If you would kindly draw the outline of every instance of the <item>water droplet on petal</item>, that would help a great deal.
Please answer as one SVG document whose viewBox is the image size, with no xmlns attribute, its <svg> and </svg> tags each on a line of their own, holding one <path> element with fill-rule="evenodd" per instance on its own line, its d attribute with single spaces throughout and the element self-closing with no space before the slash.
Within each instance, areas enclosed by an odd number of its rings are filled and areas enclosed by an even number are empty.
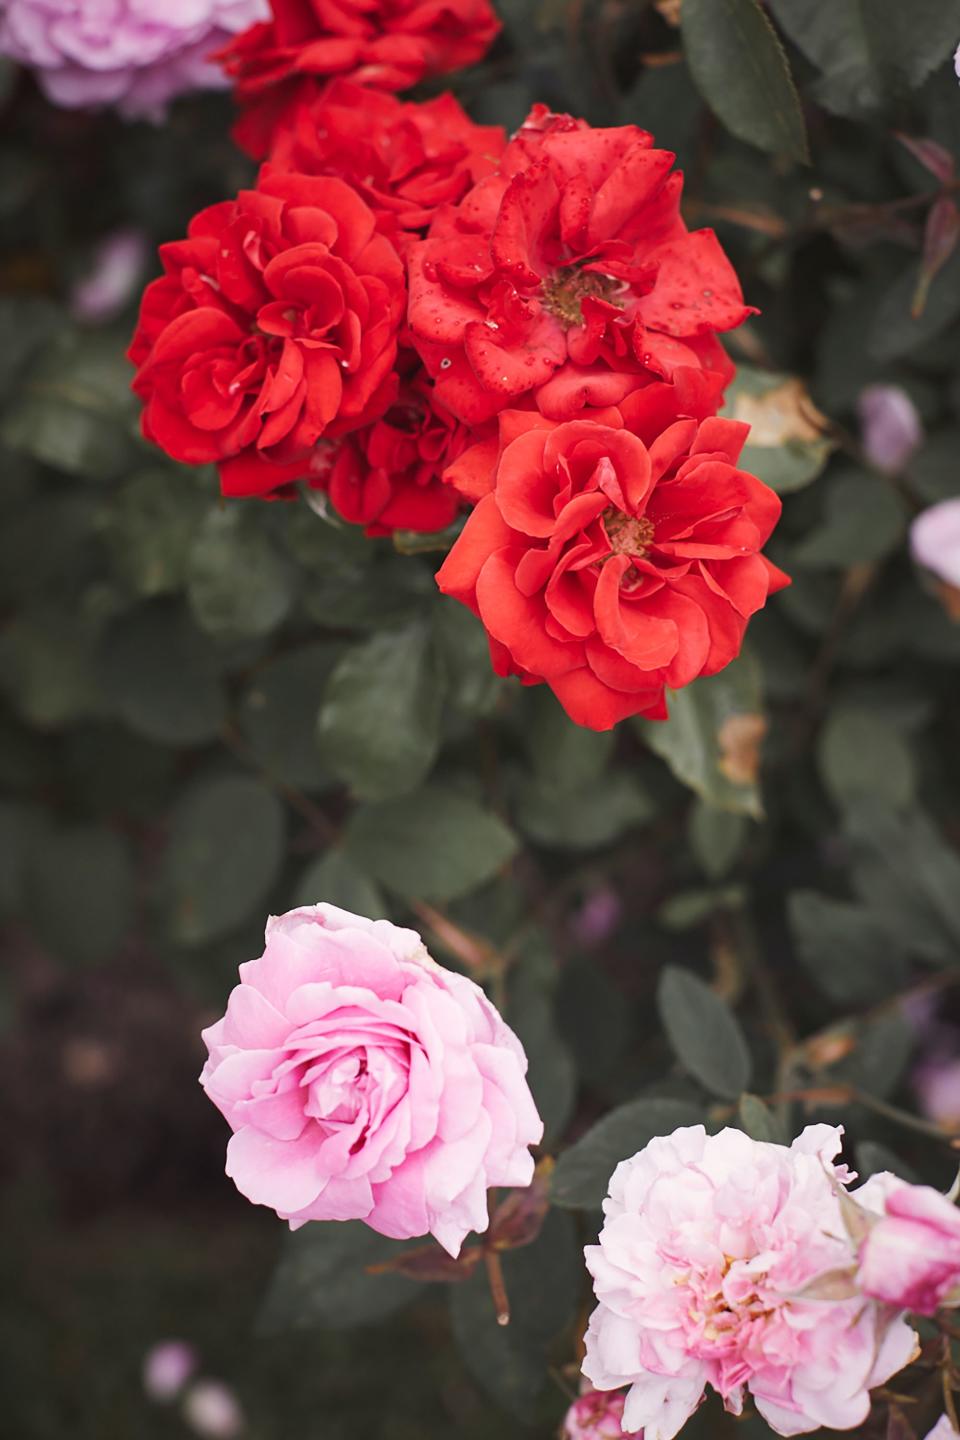
<svg viewBox="0 0 960 1440">
<path fill-rule="evenodd" d="M 440 362 L 439 368 L 442 370 L 446 370 L 450 368 L 452 364 L 452 360 L 448 357 L 444 357 Z"/>
</svg>

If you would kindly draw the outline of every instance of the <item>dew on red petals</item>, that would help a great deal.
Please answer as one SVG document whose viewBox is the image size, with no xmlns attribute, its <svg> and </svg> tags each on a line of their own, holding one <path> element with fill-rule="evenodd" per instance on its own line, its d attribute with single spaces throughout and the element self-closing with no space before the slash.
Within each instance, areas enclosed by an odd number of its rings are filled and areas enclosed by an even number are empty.
<svg viewBox="0 0 960 1440">
<path fill-rule="evenodd" d="M 448 357 L 444 357 L 440 362 L 439 368 L 442 370 L 446 370 L 450 368 L 452 364 L 452 360 Z"/>
<path fill-rule="evenodd" d="M 702 291 L 703 298 L 711 299 L 713 296 L 713 290 L 704 288 Z"/>
</svg>

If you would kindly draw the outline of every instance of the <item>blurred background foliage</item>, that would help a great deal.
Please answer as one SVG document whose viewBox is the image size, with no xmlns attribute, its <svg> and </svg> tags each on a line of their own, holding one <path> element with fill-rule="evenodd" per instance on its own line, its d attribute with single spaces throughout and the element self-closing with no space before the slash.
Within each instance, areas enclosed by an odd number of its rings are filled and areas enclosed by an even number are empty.
<svg viewBox="0 0 960 1440">
<path fill-rule="evenodd" d="M 184 1336 L 234 1389 L 259 1440 L 552 1434 L 589 1299 L 579 1258 L 614 1162 L 676 1123 L 735 1121 L 759 1137 L 788 1138 L 807 1119 L 842 1120 L 860 1172 L 887 1167 L 946 1186 L 960 1103 L 930 1085 L 958 1062 L 960 927 L 960 628 L 947 597 L 910 564 L 907 525 L 922 506 L 960 493 L 959 87 L 950 59 L 960 34 L 958 0 L 503 0 L 504 38 L 456 87 L 476 118 L 514 128 L 538 99 L 601 124 L 639 123 L 680 157 L 690 225 L 716 227 L 761 315 L 729 340 L 740 369 L 727 409 L 755 425 L 746 461 L 785 498 L 772 556 L 795 580 L 751 625 L 748 653 L 726 672 L 673 698 L 671 722 L 597 735 L 573 728 L 547 693 L 494 679 L 478 624 L 432 586 L 438 556 L 411 537 L 370 541 L 303 503 L 221 503 L 214 473 L 176 468 L 140 440 L 123 351 L 156 242 L 180 235 L 193 212 L 246 184 L 251 172 L 229 141 L 230 103 L 216 96 L 180 103 L 162 128 L 51 109 L 12 67 L 0 72 L 0 774 L 2 1213 L 4 1431 L 19 1440 L 116 1440 L 189 1434 L 177 1411 L 149 1404 L 140 1386 L 141 1357 L 158 1338 Z M 197 1087 L 201 1026 L 221 1010 L 238 962 L 258 953 L 265 913 L 323 899 L 421 927 L 436 955 L 483 978 L 524 1040 L 556 1170 L 542 1177 L 536 1214 L 499 1220 L 513 1324 L 497 1328 L 484 1265 L 469 1261 L 453 1283 L 433 1254 L 397 1261 L 398 1248 L 354 1226 L 309 1227 L 285 1242 L 281 1223 L 241 1201 L 222 1175 L 225 1128 Z M 901 387 L 921 424 L 911 452 L 892 463 L 863 441 L 857 402 L 876 383 Z M 76 289 L 118 228 L 136 258 L 125 286 L 91 321 Z M 712 1406 L 689 1427 L 732 1427 Z"/>
</svg>

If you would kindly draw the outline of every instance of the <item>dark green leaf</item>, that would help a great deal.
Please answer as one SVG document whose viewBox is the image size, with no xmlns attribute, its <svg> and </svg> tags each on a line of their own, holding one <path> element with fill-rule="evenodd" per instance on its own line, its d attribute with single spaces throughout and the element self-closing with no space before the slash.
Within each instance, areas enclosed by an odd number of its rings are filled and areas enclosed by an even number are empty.
<svg viewBox="0 0 960 1440">
<path fill-rule="evenodd" d="M 321 761 L 316 732 L 316 717 L 325 685 L 334 665 L 342 653 L 343 647 L 333 643 L 318 642 L 291 650 L 259 669 L 244 694 L 239 711 L 241 728 L 259 762 L 272 777 L 292 787 L 309 792 L 322 790 L 334 781 Z"/>
<path fill-rule="evenodd" d="M 610 1177 L 618 1164 L 639 1152 L 655 1137 L 669 1135 L 679 1127 L 703 1123 L 703 1112 L 689 1102 L 668 1098 L 641 1098 L 613 1109 L 559 1156 L 552 1179 L 551 1196 L 554 1203 L 565 1208 L 598 1209 L 608 1189 Z"/>
<path fill-rule="evenodd" d="M 315 1328 L 330 1329 L 348 1328 L 385 1318 L 416 1297 L 422 1288 L 417 1282 L 395 1274 L 369 1274 L 367 1268 L 388 1262 L 405 1248 L 404 1242 L 384 1238 L 359 1221 L 309 1223 L 287 1237 L 282 1256 L 267 1293 L 257 1327 L 266 1334 Z"/>
<path fill-rule="evenodd" d="M 188 473 L 158 467 L 136 473 L 111 495 L 102 512 L 101 524 L 117 575 L 136 594 L 145 598 L 180 590 L 185 582 L 191 542 L 207 508 L 203 492 Z"/>
<path fill-rule="evenodd" d="M 458 710 L 468 715 L 476 716 L 491 714 L 503 693 L 504 683 L 491 668 L 488 639 L 482 623 L 464 606 L 452 601 L 444 601 L 436 605 L 433 617 L 433 628 L 447 701 Z"/>
<path fill-rule="evenodd" d="M 134 875 L 129 849 L 121 836 L 103 826 L 79 825 L 55 830 L 40 830 L 34 837 L 28 851 L 25 884 L 25 910 L 42 942 L 58 955 L 73 963 L 91 965 L 113 960 L 132 919 Z"/>
<path fill-rule="evenodd" d="M 208 642 L 196 629 L 183 607 L 160 602 L 141 607 L 120 618 L 104 636 L 99 657 L 102 687 L 116 711 L 131 728 L 148 739 L 176 746 L 195 744 L 212 738 L 221 727 L 224 706 L 216 656 Z"/>
<path fill-rule="evenodd" d="M 857 1143 L 856 1150 L 857 1167 L 862 1181 L 882 1172 L 890 1172 L 911 1184 L 922 1183 L 920 1176 L 894 1152 L 883 1144 L 870 1140 L 862 1140 Z"/>
<path fill-rule="evenodd" d="M 802 111 L 784 51 L 758 0 L 683 0 L 681 19 L 684 49 L 693 79 L 704 98 L 734 136 L 761 149 L 799 161 L 808 160 L 806 133 Z"/>
<path fill-rule="evenodd" d="M 906 516 L 904 505 L 887 478 L 856 471 L 845 471 L 836 475 L 831 474 L 825 483 L 826 513 L 823 522 L 811 531 L 793 553 L 794 563 L 810 567 L 839 568 L 879 561 L 897 547 L 905 532 Z"/>
<path fill-rule="evenodd" d="M 757 777 L 759 748 L 765 728 L 762 706 L 759 668 L 749 656 L 742 656 L 717 675 L 699 680 L 679 691 L 667 693 L 670 718 L 664 722 L 638 720 L 637 728 L 650 747 L 667 762 L 674 775 L 712 805 L 757 817 L 763 813 Z"/>
<path fill-rule="evenodd" d="M 834 900 L 812 891 L 796 891 L 789 898 L 789 919 L 798 954 L 825 994 L 841 1005 L 881 999 L 902 986 L 906 979 L 905 957 L 895 937 L 891 936 L 879 918 L 864 908 Z"/>
<path fill-rule="evenodd" d="M 511 975 L 506 1017 L 523 1044 L 528 1060 L 528 1082 L 545 1126 L 545 1143 L 550 1144 L 562 1131 L 570 1116 L 576 1096 L 577 1079 L 570 1051 L 557 1028 L 552 990 L 545 987 L 531 970 L 521 964 Z"/>
<path fill-rule="evenodd" d="M 752 1068 L 749 1051 L 739 1025 L 727 1004 L 696 976 L 673 965 L 667 965 L 662 972 L 657 993 L 658 1011 L 669 1041 L 677 1057 L 688 1071 L 709 1090 L 724 1097 L 735 1097 L 748 1088 Z"/>
<path fill-rule="evenodd" d="M 356 914 L 375 919 L 388 917 L 387 906 L 377 886 L 353 865 L 342 849 L 336 847 L 330 849 L 307 866 L 298 883 L 294 904 L 300 906 L 329 903 Z"/>
<path fill-rule="evenodd" d="M 781 1124 L 768 1106 L 754 1094 L 744 1093 L 740 1098 L 738 1109 L 739 1122 L 745 1132 L 756 1141 L 780 1144 L 787 1143 Z"/>
<path fill-rule="evenodd" d="M 728 873 L 736 861 L 747 838 L 748 826 L 746 818 L 741 814 L 711 805 L 698 797 L 691 809 L 689 823 L 689 837 L 692 850 L 705 874 L 712 880 L 718 880 Z"/>
<path fill-rule="evenodd" d="M 824 785 L 837 805 L 843 808 L 864 795 L 897 808 L 906 807 L 914 797 L 916 786 L 915 766 L 910 748 L 898 729 L 875 711 L 840 708 L 832 711 L 819 739 L 817 758 Z"/>
<path fill-rule="evenodd" d="M 589 849 L 610 843 L 632 827 L 648 822 L 655 812 L 652 801 L 638 778 L 627 770 L 616 770 L 573 788 L 566 788 L 550 780 L 521 777 L 518 783 L 515 800 L 515 819 L 520 830 L 543 845 L 569 850 Z"/>
<path fill-rule="evenodd" d="M 11 621 L 0 637 L 0 687 L 26 721 L 41 730 L 57 729 L 102 712 L 105 698 L 99 690 L 94 659 L 96 626 L 88 617 L 46 604 L 23 612 Z"/>
<path fill-rule="evenodd" d="M 448 1287 L 453 1329 L 463 1360 L 476 1379 L 509 1412 L 531 1421 L 536 1414 L 536 1402 L 547 1379 L 547 1346 L 573 1319 L 578 1295 L 582 1263 L 571 1218 L 554 1211 L 549 1213 L 535 1243 L 503 1253 L 501 1259 L 511 1314 L 510 1326 L 498 1326 L 485 1267 L 481 1264 L 466 1282 Z"/>
<path fill-rule="evenodd" d="M 348 822 L 345 838 L 347 854 L 360 869 L 402 897 L 443 902 L 465 894 L 483 884 L 511 859 L 517 847 L 514 835 L 496 815 L 460 793 L 433 784 L 407 797 L 357 809 Z"/>
<path fill-rule="evenodd" d="M 350 650 L 336 665 L 326 687 L 317 725 L 322 756 L 332 771 L 362 799 L 385 800 L 415 790 L 431 769 L 439 747 L 442 694 L 428 626 L 416 621 L 400 630 L 386 630 Z"/>
<path fill-rule="evenodd" d="M 257 780 L 228 776 L 197 782 L 179 800 L 173 812 L 161 869 L 158 894 L 167 932 L 179 944 L 193 947 L 230 931 L 261 907 L 275 880 L 283 857 L 284 813 L 276 797 Z"/>
<path fill-rule="evenodd" d="M 212 509 L 193 540 L 187 567 L 187 593 L 195 619 L 202 630 L 221 640 L 267 635 L 277 627 L 289 611 L 294 596 L 294 575 L 291 564 L 252 513 L 234 505 Z"/>
</svg>

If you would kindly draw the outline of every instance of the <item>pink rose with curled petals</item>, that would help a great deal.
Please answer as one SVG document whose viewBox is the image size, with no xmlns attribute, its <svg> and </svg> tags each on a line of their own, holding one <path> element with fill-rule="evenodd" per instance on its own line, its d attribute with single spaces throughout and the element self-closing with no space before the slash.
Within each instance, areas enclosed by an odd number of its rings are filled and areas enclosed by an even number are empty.
<svg viewBox="0 0 960 1440">
<path fill-rule="evenodd" d="M 587 1387 L 570 1408 L 564 1419 L 560 1440 L 630 1440 L 636 1433 L 623 1431 L 622 1424 L 625 1400 L 624 1392 L 602 1392 Z"/>
<path fill-rule="evenodd" d="M 868 1222 L 867 1233 L 859 1248 L 859 1263 L 856 1282 L 864 1295 L 921 1315 L 931 1315 L 944 1303 L 960 1303 L 960 1211 L 952 1201 L 930 1186 L 910 1184 L 887 1172 L 873 1176 L 854 1196 L 869 1210 L 880 1211 L 880 1218 Z"/>
<path fill-rule="evenodd" d="M 535 1168 L 528 1147 L 541 1141 L 543 1128 L 525 1078 L 526 1056 L 518 1039 L 472 980 L 436 965 L 416 932 L 321 904 L 294 910 L 268 921 L 264 954 L 240 967 L 241 982 L 231 993 L 225 1017 L 203 1033 L 210 1053 L 200 1083 L 235 1131 L 227 1150 L 227 1173 L 248 1200 L 271 1207 L 294 1228 L 309 1220 L 361 1219 L 382 1235 L 405 1239 L 431 1234 L 455 1257 L 467 1232 L 487 1229 L 487 1188 L 527 1186 Z"/>
<path fill-rule="evenodd" d="M 960 587 L 960 497 L 940 501 L 921 512 L 913 521 L 910 528 L 910 548 L 915 561 L 951 587 Z"/>
<path fill-rule="evenodd" d="M 842 1129 L 814 1124 L 789 1146 L 755 1141 L 734 1128 L 709 1137 L 702 1126 L 678 1129 L 620 1164 L 612 1175 L 599 1244 L 585 1249 L 598 1303 L 589 1323 L 583 1372 L 597 1389 L 611 1390 L 630 1385 L 622 1421 L 628 1431 L 644 1429 L 646 1440 L 672 1440 L 701 1402 L 708 1384 L 720 1394 L 728 1411 L 739 1415 L 748 1391 L 762 1416 L 779 1435 L 793 1435 L 819 1428 L 846 1429 L 862 1424 L 870 1410 L 869 1391 L 905 1366 L 916 1355 L 917 1337 L 896 1311 L 850 1291 L 847 1299 L 804 1298 L 803 1290 L 824 1273 L 851 1269 L 851 1251 L 837 1193 L 851 1176 L 834 1162 L 842 1144 Z"/>
</svg>

